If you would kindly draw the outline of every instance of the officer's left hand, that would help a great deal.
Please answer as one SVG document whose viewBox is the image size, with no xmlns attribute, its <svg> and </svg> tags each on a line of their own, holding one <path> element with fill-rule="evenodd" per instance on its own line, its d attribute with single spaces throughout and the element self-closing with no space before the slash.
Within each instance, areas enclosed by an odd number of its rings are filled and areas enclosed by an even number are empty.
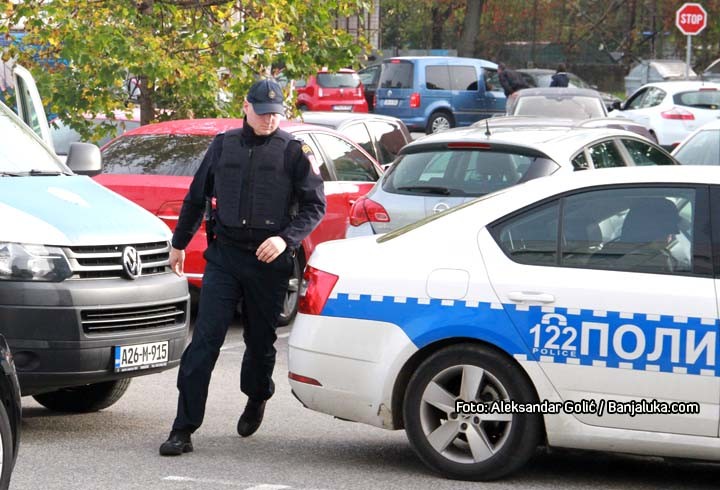
<svg viewBox="0 0 720 490">
<path fill-rule="evenodd" d="M 256 255 L 259 260 L 266 263 L 269 263 L 275 260 L 286 249 L 287 245 L 283 238 L 277 236 L 267 238 L 256 250 Z"/>
</svg>

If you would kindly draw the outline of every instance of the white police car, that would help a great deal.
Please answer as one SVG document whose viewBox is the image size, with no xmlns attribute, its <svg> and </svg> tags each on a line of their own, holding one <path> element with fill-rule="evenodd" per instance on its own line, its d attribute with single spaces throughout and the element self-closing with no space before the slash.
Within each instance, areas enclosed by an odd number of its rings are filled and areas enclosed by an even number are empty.
<svg viewBox="0 0 720 490">
<path fill-rule="evenodd" d="M 522 466 L 539 445 L 713 460 L 720 460 L 720 370 L 718 363 L 718 298 L 715 279 L 720 269 L 720 224 L 710 216 L 720 216 L 720 167 L 640 167 L 581 173 L 531 181 L 482 198 L 385 235 L 330 242 L 318 246 L 306 269 L 304 297 L 290 337 L 289 376 L 293 391 L 306 407 L 338 417 L 390 429 L 404 428 L 417 455 L 432 468 L 446 477 L 475 480 L 496 479 Z"/>
</svg>

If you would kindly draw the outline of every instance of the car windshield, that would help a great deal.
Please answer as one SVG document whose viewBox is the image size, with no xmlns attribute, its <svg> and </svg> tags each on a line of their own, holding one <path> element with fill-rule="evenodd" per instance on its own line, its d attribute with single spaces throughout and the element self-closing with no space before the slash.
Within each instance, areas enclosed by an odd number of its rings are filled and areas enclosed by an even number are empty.
<svg viewBox="0 0 720 490">
<path fill-rule="evenodd" d="M 71 143 L 83 141 L 83 139 L 79 133 L 60 120 L 55 120 L 51 126 L 51 135 L 57 155 L 67 155 Z M 140 127 L 140 121 L 117 120 L 97 119 L 93 119 L 92 123 L 96 126 L 101 124 L 113 126 L 114 128 L 110 134 L 104 136 L 96 141 L 91 141 L 101 147 L 118 135 L 126 131 Z"/>
<path fill-rule="evenodd" d="M 680 147 L 677 150 L 673 155 L 682 165 L 716 165 L 720 164 L 720 128 L 713 130 L 704 130 L 697 133 Z"/>
<path fill-rule="evenodd" d="M 665 78 L 670 77 L 680 77 L 685 75 L 686 64 L 681 61 L 674 62 L 670 61 L 663 62 L 657 62 L 653 64 L 661 76 Z M 694 74 L 691 69 L 691 75 L 695 75 Z"/>
<path fill-rule="evenodd" d="M 68 169 L 61 164 L 48 148 L 44 146 L 25 125 L 12 115 L 9 110 L 0 104 L 0 176 L 7 175 L 15 175 L 69 173 Z"/>
<path fill-rule="evenodd" d="M 326 88 L 357 88 L 360 84 L 360 77 L 355 73 L 321 73 L 317 75 L 317 82 L 319 86 Z"/>
<path fill-rule="evenodd" d="M 569 85 L 573 87 L 590 89 L 591 87 L 588 83 L 573 74 L 568 74 L 569 78 Z"/>
<path fill-rule="evenodd" d="M 540 75 L 536 75 L 536 86 L 539 87 L 549 87 L 551 82 L 551 76 L 553 75 L 547 74 L 538 74 Z"/>
<path fill-rule="evenodd" d="M 524 96 L 518 98 L 517 102 L 511 115 L 518 116 L 537 116 L 576 119 L 587 119 L 607 116 L 601 99 L 591 97 L 577 96 L 568 97 L 548 96 Z"/>
<path fill-rule="evenodd" d="M 213 138 L 212 136 L 183 135 L 133 135 L 119 138 L 106 147 L 103 151 L 103 173 L 118 174 L 143 174 L 177 176 L 192 176 L 198 168 Z"/>
<path fill-rule="evenodd" d="M 470 149 L 458 149 L 456 150 L 428 151 L 402 155 L 386 174 L 383 183 L 383 190 L 393 193 L 411 195 L 439 195 L 457 197 L 476 197 L 517 184 L 523 177 L 533 163 L 540 157 L 517 153 Z"/>
</svg>

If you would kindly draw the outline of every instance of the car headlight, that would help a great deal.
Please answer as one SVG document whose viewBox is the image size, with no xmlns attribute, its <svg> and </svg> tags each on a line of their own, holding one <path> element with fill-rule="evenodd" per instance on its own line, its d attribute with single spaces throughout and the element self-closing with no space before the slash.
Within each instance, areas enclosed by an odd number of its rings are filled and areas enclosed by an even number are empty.
<svg viewBox="0 0 720 490">
<path fill-rule="evenodd" d="M 72 271 L 66 255 L 61 248 L 41 245 L 0 242 L 0 280 L 21 281 L 46 281 L 57 282 L 62 281 L 72 276 Z"/>
</svg>

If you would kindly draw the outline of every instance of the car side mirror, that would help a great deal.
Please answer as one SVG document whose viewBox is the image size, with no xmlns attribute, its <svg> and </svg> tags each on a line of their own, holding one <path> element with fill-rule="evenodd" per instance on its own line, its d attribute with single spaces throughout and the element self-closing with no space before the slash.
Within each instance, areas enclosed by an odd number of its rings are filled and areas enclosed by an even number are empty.
<svg viewBox="0 0 720 490">
<path fill-rule="evenodd" d="M 93 176 L 99 174 L 102 170 L 102 158 L 99 147 L 93 144 L 87 143 L 73 142 L 70 146 L 67 157 L 66 164 L 75 174 Z"/>
<path fill-rule="evenodd" d="M 619 101 L 613 101 L 612 104 L 612 109 L 621 111 L 622 109 L 622 103 Z"/>
</svg>

